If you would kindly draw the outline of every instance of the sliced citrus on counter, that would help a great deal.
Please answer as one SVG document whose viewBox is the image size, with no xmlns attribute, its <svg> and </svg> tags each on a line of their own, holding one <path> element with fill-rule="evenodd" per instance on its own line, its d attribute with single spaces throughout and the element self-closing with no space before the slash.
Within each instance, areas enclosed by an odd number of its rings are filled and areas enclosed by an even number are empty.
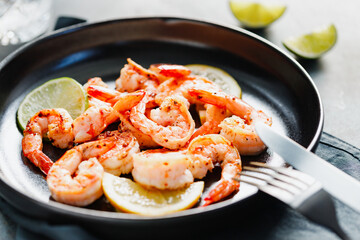
<svg viewBox="0 0 360 240">
<path fill-rule="evenodd" d="M 54 108 L 65 108 L 74 119 L 83 113 L 87 109 L 88 105 L 87 95 L 81 84 L 71 78 L 63 77 L 64 78 L 59 78 L 48 81 L 30 92 L 24 99 L 21 103 L 18 110 L 17 115 L 17 121 L 20 128 L 24 130 L 26 126 L 29 119 L 39 111 L 43 109 Z"/>
<path fill-rule="evenodd" d="M 102 184 L 105 195 L 111 204 L 117 209 L 121 211 L 143 215 L 150 216 L 155 216 L 167 214 L 190 208 L 197 203 L 204 189 L 204 181 L 199 181 L 192 183 L 189 187 L 177 190 L 150 190 L 143 187 L 139 184 L 127 178 L 118 177 L 108 173 L 104 173 Z"/>
<path fill-rule="evenodd" d="M 336 27 L 332 24 L 325 26 L 321 27 L 309 33 L 294 37 L 291 37 L 283 41 L 283 44 L 286 48 L 297 56 L 304 58 L 310 59 L 314 59 L 318 58 L 331 49 L 335 45 L 337 38 L 337 32 Z"/>
<path fill-rule="evenodd" d="M 242 0 L 229 0 L 230 8 L 235 17 L 246 27 L 253 28 L 263 28 L 269 25 L 282 16 L 286 9 L 286 6 L 282 4 L 268 3 L 262 3 L 250 1 Z"/>
<path fill-rule="evenodd" d="M 185 66 L 190 69 L 192 72 L 192 74 L 198 75 L 204 77 L 205 77 L 216 84 L 225 92 L 229 94 L 234 96 L 241 97 L 241 93 L 242 93 L 241 89 L 238 83 L 230 74 L 223 70 L 219 68 L 207 65 L 201 64 L 190 64 Z"/>
</svg>

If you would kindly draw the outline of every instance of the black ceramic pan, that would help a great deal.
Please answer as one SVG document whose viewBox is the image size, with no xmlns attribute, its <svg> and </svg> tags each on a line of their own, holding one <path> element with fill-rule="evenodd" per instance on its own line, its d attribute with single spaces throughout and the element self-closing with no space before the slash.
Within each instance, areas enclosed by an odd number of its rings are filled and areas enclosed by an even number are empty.
<svg viewBox="0 0 360 240">
<path fill-rule="evenodd" d="M 0 195 L 15 207 L 26 214 L 44 219 L 50 222 L 63 222 L 78 223 L 100 232 L 120 231 L 122 235 L 135 236 L 140 232 L 144 234 L 148 231 L 164 233 L 183 225 L 200 225 L 215 216 L 219 220 L 224 212 L 231 212 L 234 207 L 256 199 L 256 189 L 248 188 L 243 184 L 237 194 L 222 202 L 203 208 L 195 208 L 177 213 L 160 217 L 148 217 L 116 212 L 102 199 L 87 208 L 74 207 L 61 204 L 49 199 L 49 193 L 44 176 L 21 154 L 21 142 L 22 134 L 16 126 L 16 111 L 22 99 L 32 89 L 50 79 L 66 76 L 84 83 L 91 77 L 98 76 L 109 82 L 113 81 L 119 76 L 119 72 L 128 57 L 146 67 L 153 63 L 191 64 L 195 63 L 212 65 L 225 70 L 237 80 L 243 91 L 243 99 L 257 109 L 261 109 L 273 118 L 273 127 L 286 134 L 309 150 L 314 150 L 319 140 L 323 125 L 323 111 L 318 91 L 309 76 L 299 64 L 274 45 L 250 32 L 237 28 L 195 20 L 164 17 L 166 18 L 147 18 L 125 19 L 71 27 L 40 39 L 26 45 L 1 62 L 0 69 L 1 112 L 0 127 Z M 268 150 L 259 156 L 243 158 L 244 165 L 250 159 L 282 164 L 282 160 Z M 45 151 L 55 159 L 62 153 L 45 145 Z M 219 171 L 215 171 L 212 176 L 219 176 Z"/>
</svg>

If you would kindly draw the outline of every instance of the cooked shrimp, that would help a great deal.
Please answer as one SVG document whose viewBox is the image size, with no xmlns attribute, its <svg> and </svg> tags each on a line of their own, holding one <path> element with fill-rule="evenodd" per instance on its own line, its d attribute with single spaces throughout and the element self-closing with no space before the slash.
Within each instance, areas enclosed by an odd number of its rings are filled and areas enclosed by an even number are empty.
<svg viewBox="0 0 360 240">
<path fill-rule="evenodd" d="M 202 89 L 212 91 L 221 91 L 219 87 L 215 84 L 209 80 L 205 78 L 197 76 L 190 76 L 180 80 L 178 79 L 170 79 L 166 81 L 159 85 L 158 89 L 158 93 L 155 98 L 155 103 L 161 103 L 168 96 L 173 96 L 177 94 L 184 97 L 192 104 L 204 104 L 196 98 L 189 94 L 189 90 L 196 88 L 197 89 Z M 207 104 L 205 108 L 206 108 L 207 121 L 198 129 L 195 132 L 191 139 L 195 138 L 197 136 L 205 134 L 215 133 L 219 133 L 220 129 L 218 126 L 223 119 L 224 119 L 226 115 L 226 111 L 214 105 Z"/>
<path fill-rule="evenodd" d="M 132 133 L 134 135 L 142 149 L 147 148 L 151 148 L 160 147 L 158 146 L 160 145 L 153 141 L 151 137 L 150 136 L 145 134 L 135 127 L 133 125 L 130 120 L 130 110 L 127 110 L 139 103 L 142 98 L 145 97 L 146 93 L 145 91 L 139 90 L 139 91 L 132 93 L 128 94 L 131 95 L 135 95 L 136 97 L 132 99 L 131 100 L 130 102 L 124 101 L 120 99 L 113 107 L 117 112 L 120 119 L 119 130 L 121 132 L 128 131 Z"/>
<path fill-rule="evenodd" d="M 40 111 L 33 116 L 29 121 L 24 131 L 24 136 L 22 140 L 22 148 L 24 156 L 37 166 L 46 174 L 47 174 L 49 170 L 53 163 L 51 159 L 42 152 L 43 144 L 42 139 L 45 135 L 48 137 L 54 146 L 61 148 L 70 148 L 73 144 L 73 134 L 71 125 L 72 119 L 69 113 L 65 109 L 58 108 L 54 109 L 45 109 Z"/>
<path fill-rule="evenodd" d="M 99 107 L 104 105 L 111 106 L 111 104 L 101 100 L 95 97 L 91 96 L 91 94 L 89 94 L 89 87 L 98 86 L 104 88 L 109 89 L 109 87 L 105 82 L 104 83 L 100 77 L 93 77 L 95 78 L 90 78 L 86 84 L 84 84 L 83 88 L 84 88 L 88 95 L 88 96 L 89 107 L 95 106 Z"/>
<path fill-rule="evenodd" d="M 186 151 L 170 151 L 166 149 L 158 149 L 154 150 L 148 150 L 134 155 L 134 168 L 132 172 L 132 177 L 133 175 L 135 181 L 148 188 L 165 189 L 175 189 L 182 188 L 188 186 L 193 182 L 193 177 L 191 173 L 188 169 L 188 161 L 186 155 Z"/>
<path fill-rule="evenodd" d="M 221 129 L 220 134 L 230 140 L 239 151 L 243 155 L 257 155 L 264 151 L 266 147 L 257 134 L 256 134 L 254 126 L 247 124 L 245 120 L 239 117 L 234 115 L 234 116 L 225 119 L 218 125 Z"/>
<path fill-rule="evenodd" d="M 75 143 L 82 143 L 93 139 L 101 133 L 107 127 L 118 119 L 118 115 L 113 109 L 112 107 L 105 105 L 98 106 L 93 106 L 89 108 L 81 115 L 73 121 L 72 126 L 73 126 L 74 140 Z"/>
<path fill-rule="evenodd" d="M 137 104 L 144 93 L 145 92 L 141 90 L 131 93 L 124 93 L 104 87 L 92 85 L 88 87 L 88 94 L 93 97 L 97 99 L 105 102 L 111 104 L 109 105 L 114 106 L 117 102 L 121 101 L 123 107 L 122 109 L 126 108 L 126 110 L 130 109 L 133 106 Z M 127 104 L 123 104 L 124 102 Z"/>
<path fill-rule="evenodd" d="M 134 107 L 130 110 L 130 119 L 132 124 L 143 133 L 151 137 L 155 142 L 164 147 L 171 149 L 178 149 L 184 146 L 190 138 L 195 128 L 195 124 L 188 109 L 189 103 L 181 96 L 176 95 L 165 98 L 159 108 L 151 110 L 151 119 L 146 116 L 146 106 L 148 99 L 146 96 Z"/>
<path fill-rule="evenodd" d="M 91 85 L 89 87 L 88 85 L 87 91 L 88 95 L 92 97 L 102 101 L 111 104 L 109 105 L 114 105 L 122 96 L 124 93 L 105 87 L 101 86 Z"/>
<path fill-rule="evenodd" d="M 103 167 L 105 171 L 114 175 L 126 174 L 130 173 L 133 168 L 133 155 L 139 152 L 139 145 L 136 139 L 130 132 L 109 131 L 102 134 L 97 137 L 98 140 L 105 139 L 114 139 L 115 145 L 114 147 L 105 153 L 98 157 L 98 160 Z"/>
<path fill-rule="evenodd" d="M 218 201 L 228 196 L 239 188 L 239 183 L 232 178 L 238 177 L 241 171 L 241 159 L 239 153 L 229 140 L 218 134 L 210 134 L 208 135 L 200 136 L 192 140 L 188 146 L 187 155 L 190 161 L 189 169 L 194 177 L 195 178 L 203 178 L 207 172 L 212 170 L 215 164 L 220 164 L 222 169 L 221 178 L 204 199 L 205 202 L 203 206 L 205 206 Z"/>
<path fill-rule="evenodd" d="M 224 119 L 219 125 L 221 129 L 220 134 L 225 137 L 233 143 L 242 155 L 256 155 L 262 152 L 266 147 L 257 134 L 254 127 L 255 121 L 260 121 L 270 126 L 271 126 L 272 122 L 271 118 L 261 111 L 255 109 L 239 98 L 228 95 L 222 92 L 211 92 L 206 90 L 194 89 L 189 90 L 189 94 L 195 97 L 199 100 L 203 102 L 215 105 L 222 108 L 226 108 L 236 116 Z"/>
<path fill-rule="evenodd" d="M 170 64 L 151 64 L 149 70 L 154 72 L 158 74 L 158 79 L 162 82 L 167 79 L 172 78 L 184 78 L 190 75 L 191 74 L 191 70 L 188 68 L 182 65 Z"/>
<path fill-rule="evenodd" d="M 111 107 L 111 104 L 100 100 L 96 98 L 89 95 L 88 96 L 89 108 L 94 107 L 94 106 L 100 108 L 100 107 L 105 106 Z"/>
<path fill-rule="evenodd" d="M 154 72 L 150 70 L 144 68 L 130 59 L 130 58 L 127 59 L 128 63 L 120 70 L 120 77 L 116 80 L 115 84 L 116 86 L 116 90 L 122 92 L 133 92 L 137 90 L 144 89 L 150 91 L 154 94 L 159 83 L 158 80 L 158 75 Z"/>
<path fill-rule="evenodd" d="M 95 77 L 88 79 L 88 80 L 86 84 L 84 84 L 83 88 L 84 88 L 86 92 L 88 92 L 88 88 L 91 86 L 100 86 L 105 88 L 109 88 L 109 86 L 99 77 Z"/>
<path fill-rule="evenodd" d="M 119 112 L 120 123 L 119 126 L 119 131 L 123 132 L 124 131 L 128 131 L 132 133 L 137 140 L 139 144 L 141 149 L 154 148 L 161 146 L 153 140 L 150 136 L 145 134 L 138 129 L 131 123 L 130 116 L 130 111 L 126 111 L 124 112 Z"/>
<path fill-rule="evenodd" d="M 219 87 L 215 84 L 209 80 L 205 78 L 197 76 L 190 76 L 184 79 L 180 79 L 172 78 L 167 80 L 160 84 L 157 89 L 157 94 L 155 97 L 155 102 L 160 105 L 161 103 L 166 97 L 176 95 L 180 95 L 186 98 L 191 104 L 202 103 L 192 96 L 187 92 L 191 89 L 202 89 L 212 91 L 221 91 Z"/>
<path fill-rule="evenodd" d="M 195 131 L 190 140 L 191 140 L 198 136 L 208 134 L 217 134 L 219 133 L 221 129 L 218 125 L 226 118 L 227 114 L 227 113 L 226 109 L 220 108 L 214 105 L 210 104 L 205 104 L 206 114 L 205 119 L 206 117 L 206 121 Z"/>
<path fill-rule="evenodd" d="M 97 141 L 89 142 L 79 145 L 69 150 L 57 161 L 53 165 L 50 169 L 47 178 L 47 182 L 52 196 L 56 201 L 75 206 L 85 206 L 90 204 L 100 197 L 103 193 L 101 183 L 104 170 L 102 166 L 95 157 L 100 156 L 111 149 L 116 143 L 111 139 L 103 139 Z"/>
<path fill-rule="evenodd" d="M 123 111 L 127 110 L 131 108 L 140 101 L 144 94 L 143 92 L 136 92 L 127 94 L 124 93 L 115 97 L 119 104 L 115 104 L 114 108 L 105 104 L 94 105 L 94 106 L 89 108 L 80 116 L 74 120 L 73 125 L 74 138 L 74 142 L 79 143 L 85 142 L 93 139 L 106 129 L 111 123 L 113 123 L 119 119 L 118 111 Z M 94 86 L 89 86 L 88 88 L 89 92 Z"/>
</svg>

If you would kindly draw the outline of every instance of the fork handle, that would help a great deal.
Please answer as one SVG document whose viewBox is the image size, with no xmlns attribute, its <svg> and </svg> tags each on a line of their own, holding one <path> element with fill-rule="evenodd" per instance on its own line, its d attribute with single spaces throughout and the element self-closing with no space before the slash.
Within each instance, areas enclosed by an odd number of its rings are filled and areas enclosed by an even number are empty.
<svg viewBox="0 0 360 240">
<path fill-rule="evenodd" d="M 301 204 L 297 209 L 299 212 L 314 222 L 326 227 L 330 229 L 338 235 L 341 239 L 346 240 L 351 240 L 351 238 L 346 234 L 338 223 L 334 204 L 333 200 L 330 196 L 325 190 L 321 189 L 316 193 Z M 319 199 L 322 202 L 319 205 Z"/>
</svg>

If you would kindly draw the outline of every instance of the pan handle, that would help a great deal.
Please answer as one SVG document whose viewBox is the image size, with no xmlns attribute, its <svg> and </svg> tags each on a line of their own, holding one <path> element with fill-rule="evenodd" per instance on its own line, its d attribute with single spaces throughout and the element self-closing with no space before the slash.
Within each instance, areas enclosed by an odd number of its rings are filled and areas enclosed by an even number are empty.
<svg viewBox="0 0 360 240">
<path fill-rule="evenodd" d="M 54 30 L 57 30 L 62 28 L 69 27 L 69 26 L 81 23 L 87 22 L 87 20 L 79 18 L 73 17 L 63 16 L 61 16 L 57 18 L 56 23 L 54 27 Z"/>
</svg>

